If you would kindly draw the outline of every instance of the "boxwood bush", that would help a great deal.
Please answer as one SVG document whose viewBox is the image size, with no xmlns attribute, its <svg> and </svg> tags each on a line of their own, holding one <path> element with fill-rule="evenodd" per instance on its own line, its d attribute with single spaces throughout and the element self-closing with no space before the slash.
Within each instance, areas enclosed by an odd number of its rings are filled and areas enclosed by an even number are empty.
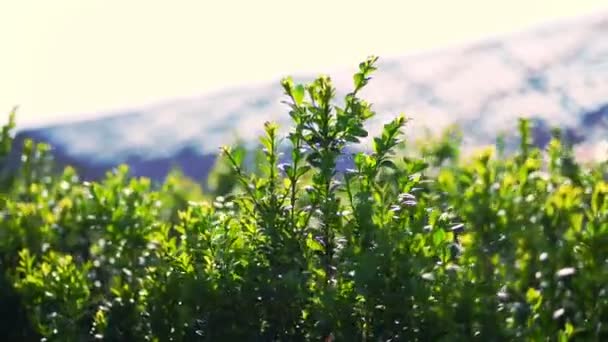
<svg viewBox="0 0 608 342">
<path fill-rule="evenodd" d="M 288 77 L 281 82 L 292 123 L 289 132 L 283 137 L 275 124 L 266 123 L 254 172 L 245 161 L 245 148 L 223 148 L 222 171 L 214 173 L 215 192 L 201 192 L 199 187 L 174 171 L 162 185 L 130 177 L 126 165 L 110 171 L 100 182 L 80 182 L 76 171 L 69 167 L 57 174 L 47 145 L 26 140 L 18 170 L 8 164 L 14 126 L 14 112 L 1 132 L 0 154 L 0 334 L 9 340 L 79 341 L 96 340 L 119 341 L 399 341 L 608 340 L 608 188 L 606 163 L 579 164 L 557 130 L 545 151 L 531 145 L 529 121 L 520 120 L 520 148 L 509 154 L 500 144 L 464 158 L 452 133 L 428 143 L 416 153 L 403 153 L 405 117 L 399 116 L 387 123 L 366 152 L 351 153 L 353 146 L 368 135 L 364 124 L 375 114 L 371 105 L 359 96 L 375 69 L 376 57 L 360 63 L 352 91 L 338 101 L 329 76 L 321 76 L 309 84 L 296 84 Z M 351 169 L 337 168 L 339 158 L 351 157 Z"/>
</svg>

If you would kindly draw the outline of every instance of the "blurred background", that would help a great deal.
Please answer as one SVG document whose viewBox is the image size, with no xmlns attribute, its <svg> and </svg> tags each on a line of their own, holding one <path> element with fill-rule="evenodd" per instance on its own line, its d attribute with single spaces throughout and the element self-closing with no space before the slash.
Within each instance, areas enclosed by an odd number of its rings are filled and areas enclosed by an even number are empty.
<svg viewBox="0 0 608 342">
<path fill-rule="evenodd" d="M 237 141 L 255 142 L 266 120 L 278 121 L 284 128 L 290 123 L 278 79 L 289 74 L 304 82 L 321 73 L 331 75 L 341 95 L 351 89 L 351 76 L 360 61 L 371 54 L 380 56 L 380 68 L 363 95 L 373 103 L 378 114 L 369 125 L 372 132 L 401 112 L 412 119 L 406 132 L 413 139 L 428 130 L 435 134 L 453 124 L 461 126 L 467 147 L 493 143 L 498 134 L 515 132 L 517 117 L 530 117 L 535 123 L 535 144 L 547 144 L 551 127 L 560 126 L 575 145 L 580 159 L 606 158 L 608 143 L 608 3 L 604 0 L 402 1 L 180 1 L 96 0 L 16 1 L 0 0 L 0 110 L 7 112 L 18 105 L 18 140 L 28 137 L 51 143 L 60 162 L 77 166 L 86 178 L 95 178 L 119 163 L 129 163 L 135 174 L 161 180 L 173 166 L 179 165 L 189 177 L 204 180 L 219 146 Z"/>
</svg>

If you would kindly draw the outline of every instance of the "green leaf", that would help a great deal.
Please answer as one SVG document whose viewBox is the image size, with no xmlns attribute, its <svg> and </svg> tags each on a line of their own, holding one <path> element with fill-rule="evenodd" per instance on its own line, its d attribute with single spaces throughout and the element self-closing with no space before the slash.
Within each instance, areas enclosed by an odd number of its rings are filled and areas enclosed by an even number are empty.
<svg viewBox="0 0 608 342">
<path fill-rule="evenodd" d="M 365 76 L 361 73 L 357 73 L 353 75 L 354 85 L 356 89 L 360 88 L 364 86 Z"/>
<path fill-rule="evenodd" d="M 316 252 L 322 252 L 324 251 L 324 247 L 317 241 L 311 236 L 309 236 L 306 241 L 306 246 L 307 246 L 309 250 Z"/>
<path fill-rule="evenodd" d="M 433 236 L 432 237 L 434 246 L 438 247 L 439 246 L 445 241 L 446 235 L 446 234 L 443 229 L 437 229 L 433 234 Z"/>
<path fill-rule="evenodd" d="M 298 84 L 293 88 L 292 95 L 296 104 L 299 105 L 301 105 L 304 99 L 306 90 L 305 89 L 304 85 Z"/>
</svg>

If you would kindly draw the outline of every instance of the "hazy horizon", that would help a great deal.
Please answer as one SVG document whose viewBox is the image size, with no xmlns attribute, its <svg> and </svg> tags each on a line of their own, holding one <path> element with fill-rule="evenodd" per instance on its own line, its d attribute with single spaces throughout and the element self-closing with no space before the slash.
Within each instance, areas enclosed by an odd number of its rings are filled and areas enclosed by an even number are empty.
<svg viewBox="0 0 608 342">
<path fill-rule="evenodd" d="M 90 0 L 86 2 L 65 0 L 48 3 L 23 1 L 0 5 L 0 41 L 7 52 L 0 63 L 0 112 L 6 112 L 18 104 L 20 126 L 43 124 L 111 112 L 119 109 L 199 95 L 220 89 L 274 80 L 286 75 L 329 72 L 337 68 L 349 67 L 371 54 L 389 58 L 520 31 L 546 23 L 594 13 L 608 9 L 603 1 L 536 1 L 532 3 L 522 0 L 500 3 L 475 0 L 446 4 L 439 1 L 418 2 L 412 1 L 378 1 L 369 8 L 356 1 L 324 3 L 320 1 L 309 1 L 298 9 L 279 1 L 205 3 L 192 1 L 177 1 L 163 4 L 135 1 Z M 359 24 L 364 18 L 367 24 Z"/>
</svg>

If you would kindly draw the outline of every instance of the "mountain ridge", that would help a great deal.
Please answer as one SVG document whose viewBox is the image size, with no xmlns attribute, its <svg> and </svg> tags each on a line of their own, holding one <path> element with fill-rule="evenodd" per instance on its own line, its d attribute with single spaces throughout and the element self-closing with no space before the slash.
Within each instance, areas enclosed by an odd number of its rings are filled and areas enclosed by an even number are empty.
<svg viewBox="0 0 608 342">
<path fill-rule="evenodd" d="M 426 53 L 381 59 L 378 70 L 362 96 L 373 103 L 378 115 L 370 121 L 370 133 L 378 132 L 382 124 L 398 113 L 405 112 L 412 120 L 406 129 L 407 137 L 416 138 L 428 127 L 434 134 L 454 123 L 462 127 L 465 146 L 476 146 L 493 143 L 497 134 L 515 130 L 516 117 L 525 116 L 537 122 L 536 138 L 540 145 L 546 143 L 550 127 L 557 126 L 563 128 L 577 145 L 579 153 L 586 159 L 597 158 L 594 148 L 606 142 L 608 127 L 602 123 L 608 119 L 608 39 L 608 11 L 558 24 L 551 24 L 532 30 Z M 276 121 L 283 127 L 288 127 L 287 107 L 280 102 L 284 99 L 279 82 L 227 89 L 208 95 L 172 100 L 108 117 L 24 130 L 18 133 L 19 140 L 30 138 L 50 143 L 63 163 L 75 164 L 86 170 L 104 170 L 121 163 L 127 163 L 135 169 L 135 174 L 161 180 L 170 163 L 188 169 L 195 163 L 201 172 L 196 179 L 203 179 L 219 145 L 234 143 L 237 137 L 250 144 L 254 143 L 261 132 L 264 121 Z M 340 96 L 351 89 L 352 70 L 346 68 L 331 75 Z M 298 75 L 297 81 L 311 80 L 311 75 Z M 100 172 L 88 171 L 85 176 L 98 177 Z M 195 162 L 197 156 L 206 162 Z"/>
</svg>

